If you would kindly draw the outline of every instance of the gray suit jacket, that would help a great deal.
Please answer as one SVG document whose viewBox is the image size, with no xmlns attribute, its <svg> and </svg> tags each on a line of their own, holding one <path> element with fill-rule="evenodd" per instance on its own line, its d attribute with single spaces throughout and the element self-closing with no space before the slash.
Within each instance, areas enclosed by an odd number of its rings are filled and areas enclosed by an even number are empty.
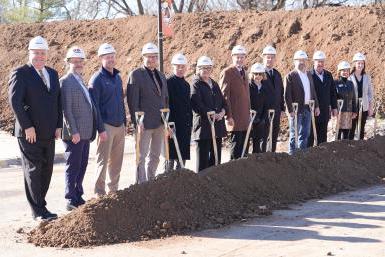
<svg viewBox="0 0 385 257">
<path fill-rule="evenodd" d="M 92 140 L 95 138 L 96 128 L 96 124 L 97 116 L 95 111 L 95 108 L 91 106 L 83 89 L 81 84 L 77 80 L 72 73 L 68 73 L 60 79 L 61 93 L 62 104 L 63 110 L 63 125 L 62 140 L 71 140 L 73 134 L 79 133 L 81 139 L 88 140 Z"/>
<path fill-rule="evenodd" d="M 159 127 L 162 123 L 160 109 L 168 107 L 168 95 L 167 82 L 165 77 L 163 73 L 156 71 L 158 74 L 162 82 L 161 90 L 161 94 L 159 95 L 156 85 L 153 80 L 148 73 L 148 72 L 144 66 L 134 70 L 129 74 L 127 89 L 127 100 L 132 122 L 136 125 L 135 112 L 139 111 L 143 111 L 145 113 L 144 118 L 144 129 L 154 129 Z"/>
</svg>

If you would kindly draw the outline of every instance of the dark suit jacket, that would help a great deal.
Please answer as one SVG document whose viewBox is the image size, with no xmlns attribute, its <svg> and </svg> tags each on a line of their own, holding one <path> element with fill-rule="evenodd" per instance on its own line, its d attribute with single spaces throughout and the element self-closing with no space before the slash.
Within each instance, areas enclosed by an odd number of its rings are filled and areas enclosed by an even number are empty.
<svg viewBox="0 0 385 257">
<path fill-rule="evenodd" d="M 320 115 L 315 119 L 319 122 L 327 122 L 330 118 L 330 107 L 333 109 L 337 109 L 337 99 L 335 86 L 334 81 L 332 74 L 328 71 L 324 69 L 323 77 L 323 81 L 320 80 L 314 69 L 311 72 L 313 79 L 319 105 L 320 111 Z"/>
<path fill-rule="evenodd" d="M 50 90 L 48 90 L 42 79 L 32 65 L 27 64 L 17 68 L 11 72 L 9 83 L 9 102 L 16 118 L 14 133 L 15 137 L 25 137 L 25 129 L 32 127 L 34 127 L 37 135 L 37 140 L 47 140 L 55 138 L 55 132 L 56 128 L 62 128 L 62 110 L 60 96 L 60 89 L 58 75 L 56 71 L 48 67 L 45 67 L 50 77 Z"/>
<path fill-rule="evenodd" d="M 302 82 L 298 73 L 295 69 L 286 76 L 285 81 L 285 95 L 286 105 L 289 112 L 289 113 L 293 112 L 293 110 L 292 103 L 297 102 L 298 104 L 298 113 L 302 112 L 304 108 L 305 93 L 303 87 Z M 306 72 L 310 82 L 310 91 L 311 95 L 310 98 L 311 100 L 315 100 L 315 107 L 319 106 L 312 76 L 310 72 Z"/>
<path fill-rule="evenodd" d="M 99 132 L 103 131 L 103 126 L 102 121 L 98 114 L 97 109 L 94 104 L 90 94 L 91 105 L 86 95 L 85 90 L 88 92 L 88 88 L 83 89 L 84 86 L 79 83 L 72 73 L 68 73 L 60 79 L 61 91 L 61 95 L 63 110 L 64 121 L 62 135 L 62 140 L 71 140 L 73 134 L 79 133 L 81 139 L 90 140 L 95 139 L 96 133 L 96 128 L 98 128 Z"/>
<path fill-rule="evenodd" d="M 227 119 L 232 118 L 234 119 L 234 127 L 229 128 L 230 130 L 235 131 L 246 131 L 249 123 L 250 99 L 248 81 L 247 77 L 242 77 L 240 72 L 233 64 L 223 70 L 220 75 L 219 84 L 226 102 L 228 110 Z"/>
<path fill-rule="evenodd" d="M 209 85 L 198 77 L 195 77 L 192 82 L 191 89 L 192 93 L 191 97 L 191 101 L 193 112 L 193 125 L 192 136 L 193 140 L 208 139 L 212 139 L 211 130 L 211 126 L 207 116 L 207 112 L 214 111 L 219 114 L 224 108 L 227 114 L 227 107 L 226 102 L 218 85 L 214 80 L 212 90 Z M 224 118 L 221 120 L 215 122 L 215 129 L 216 137 L 219 138 L 226 136 L 226 130 Z"/>
<path fill-rule="evenodd" d="M 144 118 L 144 129 L 153 129 L 157 128 L 163 124 L 161 117 L 160 109 L 168 107 L 168 95 L 167 82 L 165 77 L 163 73 L 156 71 L 160 78 L 162 83 L 161 88 L 161 94 L 159 94 L 156 85 L 154 81 L 150 76 L 148 72 L 145 67 L 140 67 L 140 68 L 133 70 L 129 75 L 127 87 L 127 101 L 131 117 L 133 124 L 136 124 L 135 116 L 135 112 L 139 111 L 143 111 L 145 113 Z"/>
<path fill-rule="evenodd" d="M 267 78 L 265 84 L 266 82 L 266 92 L 268 95 L 268 99 L 270 99 L 270 108 L 274 109 L 276 115 L 280 116 L 280 112 L 285 110 L 284 88 L 283 85 L 282 77 L 278 70 L 274 69 L 273 70 L 273 76 L 272 78 L 268 72 L 266 72 L 266 74 Z"/>
</svg>

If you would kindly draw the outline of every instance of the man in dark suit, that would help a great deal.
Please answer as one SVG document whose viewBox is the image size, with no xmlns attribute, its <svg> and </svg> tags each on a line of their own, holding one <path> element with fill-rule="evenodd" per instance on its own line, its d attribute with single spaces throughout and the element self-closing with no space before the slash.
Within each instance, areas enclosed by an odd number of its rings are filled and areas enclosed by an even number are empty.
<svg viewBox="0 0 385 257">
<path fill-rule="evenodd" d="M 67 201 L 66 207 L 69 211 L 85 203 L 85 201 L 82 197 L 83 193 L 83 188 L 82 184 L 88 163 L 90 142 L 95 138 L 97 128 L 100 133 L 105 131 L 92 100 L 87 87 L 82 77 L 85 56 L 84 52 L 81 48 L 74 46 L 69 49 L 66 56 L 66 64 L 68 68 L 68 73 L 60 79 L 61 91 L 61 96 L 63 108 L 64 124 L 62 137 L 65 148 L 66 167 L 65 168 L 65 181 L 66 185 L 65 192 L 65 197 Z"/>
<path fill-rule="evenodd" d="M 269 101 L 268 108 L 276 110 L 273 121 L 272 140 L 272 152 L 276 151 L 277 140 L 280 130 L 280 126 L 281 116 L 283 116 L 285 111 L 284 95 L 284 91 L 282 77 L 279 71 L 274 68 L 276 59 L 276 49 L 268 44 L 263 50 L 262 54 L 263 58 L 263 62 L 267 79 L 266 81 L 267 86 L 265 90 Z M 266 136 L 263 143 L 263 148 L 266 148 L 267 140 Z"/>
<path fill-rule="evenodd" d="M 285 98 L 288 111 L 290 116 L 289 121 L 290 132 L 289 135 L 289 154 L 293 154 L 296 150 L 294 117 L 295 117 L 292 104 L 294 103 L 298 103 L 297 127 L 298 129 L 298 149 L 306 149 L 309 143 L 307 143 L 311 127 L 311 115 L 309 105 L 310 100 L 315 100 L 315 115 L 318 116 L 319 112 L 318 102 L 313 80 L 311 73 L 307 71 L 306 67 L 307 55 L 304 51 L 300 50 L 294 54 L 294 61 L 295 69 L 288 74 L 285 79 Z"/>
<path fill-rule="evenodd" d="M 320 114 L 316 119 L 317 139 L 319 144 L 327 141 L 327 133 L 328 123 L 330 119 L 330 112 L 334 117 L 337 113 L 337 99 L 335 86 L 334 81 L 332 74 L 328 71 L 324 69 L 324 67 L 326 56 L 324 52 L 320 51 L 316 51 L 313 56 L 314 65 L 311 71 L 314 83 L 316 93 L 319 104 Z M 308 143 L 309 148 L 314 145 L 314 139 L 313 131 L 311 128 Z"/>
<path fill-rule="evenodd" d="M 60 138 L 62 125 L 62 113 L 60 97 L 60 89 L 58 75 L 54 69 L 45 66 L 47 58 L 48 45 L 45 39 L 38 35 L 30 41 L 28 49 L 29 51 L 29 63 L 17 68 L 11 72 L 9 83 L 9 102 L 16 118 L 14 134 L 18 139 L 21 155 L 24 177 L 26 196 L 32 210 L 33 219 L 51 220 L 57 218 L 57 215 L 47 210 L 45 198 L 49 187 L 52 174 L 55 149 L 55 139 Z"/>
<path fill-rule="evenodd" d="M 158 62 L 158 57 L 159 51 L 157 46 L 152 43 L 147 43 L 142 47 L 143 66 L 132 71 L 129 76 L 127 88 L 127 99 L 132 121 L 140 132 L 139 147 L 140 157 L 137 169 L 137 183 L 142 183 L 155 178 L 155 174 L 159 163 L 159 159 L 164 141 L 164 129 L 160 109 L 168 107 L 168 95 L 167 82 L 163 73 L 157 70 Z M 144 120 L 142 125 L 137 124 L 135 117 L 137 111 L 144 111 Z M 145 161 L 147 154 L 149 158 L 147 169 L 145 167 Z"/>
</svg>

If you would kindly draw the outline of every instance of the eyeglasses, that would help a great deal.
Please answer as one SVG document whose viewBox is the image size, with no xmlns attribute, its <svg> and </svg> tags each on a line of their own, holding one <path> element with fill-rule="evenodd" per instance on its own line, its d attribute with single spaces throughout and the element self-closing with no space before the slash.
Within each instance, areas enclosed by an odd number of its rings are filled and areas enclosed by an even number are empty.
<svg viewBox="0 0 385 257">
<path fill-rule="evenodd" d="M 213 68 L 209 66 L 201 66 L 197 68 L 200 70 L 210 70 Z"/>
<path fill-rule="evenodd" d="M 264 73 L 251 73 L 255 76 L 264 76 Z"/>
</svg>

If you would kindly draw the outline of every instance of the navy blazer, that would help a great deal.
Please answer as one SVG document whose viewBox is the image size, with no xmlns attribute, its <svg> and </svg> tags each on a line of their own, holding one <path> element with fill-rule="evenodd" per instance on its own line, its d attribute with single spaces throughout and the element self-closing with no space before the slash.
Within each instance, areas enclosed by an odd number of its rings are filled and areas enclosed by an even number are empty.
<svg viewBox="0 0 385 257">
<path fill-rule="evenodd" d="M 9 83 L 9 102 L 16 118 L 14 130 L 14 135 L 17 137 L 25 137 L 25 129 L 32 127 L 34 127 L 36 132 L 37 140 L 45 140 L 54 139 L 56 128 L 62 128 L 63 119 L 60 95 L 60 88 L 58 74 L 54 69 L 45 66 L 50 78 L 50 91 L 47 87 L 35 69 L 30 63 L 17 68 L 11 72 Z"/>
</svg>

